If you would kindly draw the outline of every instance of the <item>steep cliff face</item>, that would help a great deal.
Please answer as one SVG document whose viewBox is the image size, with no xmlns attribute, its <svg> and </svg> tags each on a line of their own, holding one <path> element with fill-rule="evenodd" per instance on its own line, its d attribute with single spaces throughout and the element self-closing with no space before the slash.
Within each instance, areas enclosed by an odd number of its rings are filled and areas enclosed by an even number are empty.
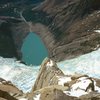
<svg viewBox="0 0 100 100">
<path fill-rule="evenodd" d="M 20 19 L 8 17 L 0 17 L 0 56 L 7 57 L 17 57 L 15 58 L 21 59 L 21 48 L 23 41 L 23 40 L 27 35 L 29 31 L 29 28 L 25 22 L 24 22 Z"/>
<path fill-rule="evenodd" d="M 14 43 L 13 39 L 11 35 L 11 31 L 9 29 L 9 24 L 4 21 L 5 20 L 0 20 L 0 56 L 9 57 L 15 57 L 13 56 L 18 57 L 17 52 L 16 52 Z"/>
<path fill-rule="evenodd" d="M 38 5 L 34 7 L 34 5 L 33 4 L 28 6 L 26 6 L 26 3 L 22 3 L 19 5 L 25 4 L 25 6 L 20 6 L 19 9 L 21 9 L 20 7 L 24 8 L 23 16 L 29 21 L 31 27 L 31 31 L 36 33 L 40 36 L 47 48 L 49 53 L 49 57 L 55 60 L 56 61 L 60 61 L 66 59 L 72 58 L 86 53 L 90 52 L 99 48 L 100 42 L 100 35 L 98 30 L 100 30 L 100 1 L 98 0 L 45 0 L 45 1 Z M 17 54 L 19 51 L 19 55 L 21 56 L 20 51 L 20 47 L 21 49 L 23 39 L 26 37 L 29 31 L 29 26 L 23 21 L 19 22 L 19 21 L 14 22 L 10 22 L 10 21 L 6 23 L 10 23 L 12 25 L 8 28 L 12 31 L 11 32 L 14 41 L 15 47 L 17 50 Z M 17 7 L 18 9 L 18 5 L 9 8 L 12 8 L 14 11 L 14 7 Z M 5 14 L 0 11 L 1 13 L 1 15 Z M 17 17 L 19 16 L 15 14 L 14 16 Z M 7 10 L 3 10 L 4 13 Z M 33 6 L 33 10 L 32 8 Z"/>
<path fill-rule="evenodd" d="M 29 26 L 25 21 L 24 18 L 21 17 L 24 16 L 20 14 L 22 13 L 24 9 L 25 10 L 26 18 L 28 18 L 28 13 L 30 12 L 31 6 L 33 7 L 38 3 L 44 0 L 11 0 L 13 1 L 9 0 L 4 0 L 6 1 L 0 1 L 0 56 L 7 57 L 15 57 L 19 59 L 21 59 L 22 55 L 21 51 L 21 47 L 23 43 L 24 38 L 27 36 L 30 31 Z"/>
<path fill-rule="evenodd" d="M 100 36 L 98 32 L 95 32 L 95 30 L 99 30 L 100 26 L 100 1 L 96 0 L 61 0 L 63 1 L 57 0 L 46 0 L 39 6 L 33 9 L 34 17 L 35 22 L 34 20 L 33 22 L 37 23 L 41 23 L 41 24 L 46 26 L 44 29 L 48 29 L 48 32 L 47 30 L 45 34 L 43 29 L 42 29 L 38 31 L 41 31 L 40 35 L 43 39 L 45 43 L 48 42 L 49 42 L 48 46 L 50 54 L 50 57 L 56 60 L 56 61 L 60 61 L 66 59 L 78 56 L 92 51 L 97 47 L 99 47 L 100 42 L 99 40 Z M 46 35 L 43 37 L 42 33 Z M 36 28 L 35 29 L 33 29 L 33 31 L 37 29 Z M 35 19 L 38 18 L 38 20 Z M 36 25 L 35 23 L 35 27 L 36 27 Z M 37 31 L 36 31 L 37 33 L 39 32 Z"/>
</svg>

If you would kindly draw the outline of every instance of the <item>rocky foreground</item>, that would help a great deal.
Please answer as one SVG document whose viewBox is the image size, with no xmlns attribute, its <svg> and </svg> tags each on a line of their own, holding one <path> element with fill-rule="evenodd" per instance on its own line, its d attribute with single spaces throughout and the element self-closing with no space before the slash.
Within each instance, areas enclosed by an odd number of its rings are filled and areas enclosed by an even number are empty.
<svg viewBox="0 0 100 100">
<path fill-rule="evenodd" d="M 5 79 L 0 78 L 0 100 L 100 100 L 100 79 L 95 79 L 90 77 L 86 75 L 77 74 L 71 75 L 66 75 L 60 70 L 55 62 L 48 58 L 46 58 L 43 62 L 39 71 L 39 73 L 35 83 L 30 93 L 27 93 L 25 94 L 15 86 L 9 81 L 3 80 Z"/>
</svg>

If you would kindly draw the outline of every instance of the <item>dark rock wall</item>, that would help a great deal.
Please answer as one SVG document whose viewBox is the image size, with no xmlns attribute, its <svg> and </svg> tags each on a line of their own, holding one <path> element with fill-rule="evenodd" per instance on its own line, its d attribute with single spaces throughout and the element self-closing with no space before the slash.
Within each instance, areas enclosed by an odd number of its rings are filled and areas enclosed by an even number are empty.
<svg viewBox="0 0 100 100">
<path fill-rule="evenodd" d="M 16 49 L 18 55 L 21 60 L 22 57 L 21 48 L 24 40 L 25 38 L 29 33 L 29 27 L 26 23 L 22 21 L 23 22 L 15 23 L 11 23 L 11 27 L 10 28 L 12 32 L 12 35 Z"/>
<path fill-rule="evenodd" d="M 9 24 L 5 22 L 1 22 L 4 20 L 0 20 L 1 24 L 0 22 L 1 26 L 0 24 L 0 56 L 7 57 L 18 57 L 15 47 L 14 42 L 12 37 L 11 32 L 9 29 Z"/>
<path fill-rule="evenodd" d="M 15 57 L 19 59 L 21 59 L 22 54 L 21 53 L 21 47 L 24 39 L 27 35 L 29 31 L 29 29 L 28 25 L 24 22 L 22 20 L 8 17 L 7 19 L 7 17 L 3 18 L 5 17 L 1 18 L 0 23 L 1 23 L 0 28 L 0 56 L 7 57 Z"/>
<path fill-rule="evenodd" d="M 100 13 L 98 12 L 100 8 L 100 1 L 96 0 L 62 0 L 64 1 L 56 0 L 47 0 L 39 6 L 33 9 L 34 16 L 37 16 L 34 18 L 38 18 L 37 22 L 33 20 L 34 23 L 40 23 L 48 28 L 48 32 L 49 34 L 43 38 L 44 42 L 45 42 L 46 38 L 49 43 L 48 46 L 50 54 L 50 57 L 57 61 L 61 61 L 62 60 L 71 58 L 87 53 L 92 51 L 96 48 L 99 43 L 100 45 L 99 37 L 100 37 L 99 33 L 93 31 L 100 28 Z M 41 36 L 43 34 L 48 34 L 43 32 L 43 28 L 42 30 L 38 30 L 42 32 Z M 33 29 L 33 31 L 35 30 L 37 29 Z M 47 37 L 50 36 L 50 38 Z M 41 15 L 40 13 L 41 11 Z M 48 22 L 50 23 L 47 23 Z"/>
</svg>

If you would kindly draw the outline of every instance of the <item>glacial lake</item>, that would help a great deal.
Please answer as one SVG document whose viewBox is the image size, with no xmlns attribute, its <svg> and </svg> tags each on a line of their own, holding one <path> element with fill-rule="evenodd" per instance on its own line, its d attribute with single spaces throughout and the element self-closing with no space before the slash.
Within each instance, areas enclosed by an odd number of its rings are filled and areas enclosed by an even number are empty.
<svg viewBox="0 0 100 100">
<path fill-rule="evenodd" d="M 48 57 L 48 53 L 47 49 L 44 44 L 40 37 L 36 34 L 32 32 L 31 33 L 30 32 L 26 38 L 25 38 L 21 49 L 22 53 L 22 62 L 23 60 L 26 64 L 31 65 L 31 64 L 34 65 L 40 65 L 44 58 L 47 57 Z"/>
</svg>

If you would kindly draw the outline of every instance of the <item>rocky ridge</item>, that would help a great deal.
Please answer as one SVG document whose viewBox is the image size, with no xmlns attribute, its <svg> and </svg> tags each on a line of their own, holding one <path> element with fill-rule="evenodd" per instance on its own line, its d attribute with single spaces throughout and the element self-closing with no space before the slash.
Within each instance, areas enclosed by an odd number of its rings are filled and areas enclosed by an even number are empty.
<svg viewBox="0 0 100 100">
<path fill-rule="evenodd" d="M 77 74 L 73 75 L 64 75 L 64 74 L 57 66 L 55 62 L 50 59 L 46 58 L 42 64 L 40 69 L 39 74 L 36 81 L 30 94 L 29 93 L 30 100 L 34 97 L 34 99 L 35 100 L 35 98 L 40 98 L 40 100 L 74 100 L 72 99 L 77 100 L 90 100 L 88 99 L 92 100 L 93 98 L 97 98 L 97 100 L 99 100 L 100 99 L 99 95 L 100 97 L 100 88 L 97 84 L 100 80 L 98 82 L 92 78 L 86 75 Z"/>
</svg>

